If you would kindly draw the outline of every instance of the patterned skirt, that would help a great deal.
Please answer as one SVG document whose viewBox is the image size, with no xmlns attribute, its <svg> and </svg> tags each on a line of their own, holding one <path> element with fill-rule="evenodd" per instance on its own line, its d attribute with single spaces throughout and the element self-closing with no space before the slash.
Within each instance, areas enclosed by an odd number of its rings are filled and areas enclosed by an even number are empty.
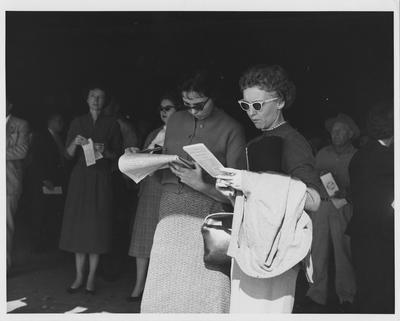
<svg viewBox="0 0 400 321">
<path fill-rule="evenodd" d="M 149 267 L 141 308 L 141 313 L 229 313 L 230 281 L 229 276 L 220 271 L 207 269 L 203 262 L 203 242 L 201 232 L 201 226 L 205 217 L 210 213 L 219 212 L 223 210 L 220 203 L 198 192 L 192 190 L 180 194 L 168 191 L 162 193 L 160 205 L 160 220 L 157 226 L 153 242 Z"/>
<path fill-rule="evenodd" d="M 158 222 L 159 212 L 159 207 L 162 187 L 158 179 L 154 176 L 148 176 L 142 183 L 141 190 L 139 196 L 139 200 L 136 212 L 134 225 L 128 254 L 134 257 L 149 258 L 152 246 L 154 233 Z"/>
</svg>

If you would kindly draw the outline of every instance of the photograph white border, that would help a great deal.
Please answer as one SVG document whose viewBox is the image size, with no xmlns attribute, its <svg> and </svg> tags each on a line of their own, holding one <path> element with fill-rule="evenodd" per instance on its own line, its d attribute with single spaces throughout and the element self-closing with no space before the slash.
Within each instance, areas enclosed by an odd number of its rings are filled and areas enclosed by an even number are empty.
<svg viewBox="0 0 400 321">
<path fill-rule="evenodd" d="M 30 0 L 3 0 L 0 15 L 0 37 L 1 41 L 0 62 L 0 88 L 1 94 L 0 110 L 5 114 L 5 11 L 12 11 L 301 11 L 394 11 L 394 74 L 395 104 L 395 162 L 396 166 L 395 205 L 395 212 L 399 209 L 399 157 L 399 58 L 399 0 L 304 0 L 246 0 L 242 1 L 216 0 L 167 0 L 161 1 L 147 0 L 114 0 L 110 1 L 98 0 L 64 0 L 58 1 Z M 398 320 L 400 315 L 400 295 L 399 291 L 400 279 L 399 273 L 396 274 L 396 315 L 344 315 L 340 314 L 328 315 L 315 314 L 267 315 L 240 315 L 176 314 L 171 315 L 121 314 L 77 314 L 73 315 L 57 314 L 6 314 L 6 262 L 5 257 L 6 249 L 5 196 L 5 115 L 1 119 L 3 128 L 0 132 L 0 144 L 2 163 L 2 170 L 0 171 L 1 189 L 0 203 L 3 210 L 3 225 L 0 233 L 1 249 L 3 256 L 0 271 L 1 278 L 0 305 L 0 319 L 9 320 L 146 320 L 244 320 L 318 320 L 322 319 L 326 320 L 339 318 L 343 320 Z M 399 244 L 399 219 L 396 219 L 395 236 L 395 244 Z M 400 246 L 396 246 L 396 273 L 399 269 Z"/>
</svg>

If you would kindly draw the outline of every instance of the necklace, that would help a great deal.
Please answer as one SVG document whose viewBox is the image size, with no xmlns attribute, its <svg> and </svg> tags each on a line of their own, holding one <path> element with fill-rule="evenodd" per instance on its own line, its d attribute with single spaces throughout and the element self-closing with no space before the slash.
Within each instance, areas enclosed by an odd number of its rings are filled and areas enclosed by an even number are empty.
<svg viewBox="0 0 400 321">
<path fill-rule="evenodd" d="M 263 131 L 270 131 L 275 129 L 286 123 L 286 121 L 284 120 L 281 122 L 280 122 L 274 126 L 270 128 L 266 129 L 263 129 Z"/>
</svg>

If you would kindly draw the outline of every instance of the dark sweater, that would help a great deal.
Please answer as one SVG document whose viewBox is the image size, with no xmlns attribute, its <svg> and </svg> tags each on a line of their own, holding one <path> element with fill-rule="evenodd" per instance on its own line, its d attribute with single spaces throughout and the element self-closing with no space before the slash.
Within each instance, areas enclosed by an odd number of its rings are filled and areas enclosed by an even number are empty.
<svg viewBox="0 0 400 321">
<path fill-rule="evenodd" d="M 268 136 L 277 136 L 283 139 L 282 169 L 284 173 L 300 180 L 308 186 L 314 189 L 321 194 L 322 185 L 319 178 L 318 172 L 315 167 L 315 160 L 310 146 L 304 137 L 296 130 L 287 123 L 286 123 L 272 130 L 263 132 L 263 135 Z"/>
</svg>

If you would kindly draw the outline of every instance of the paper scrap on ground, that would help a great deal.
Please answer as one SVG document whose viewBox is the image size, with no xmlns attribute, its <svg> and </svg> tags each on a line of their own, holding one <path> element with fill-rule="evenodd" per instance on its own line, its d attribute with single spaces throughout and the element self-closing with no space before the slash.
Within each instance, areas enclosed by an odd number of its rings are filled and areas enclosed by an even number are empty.
<svg viewBox="0 0 400 321">
<path fill-rule="evenodd" d="M 61 195 L 62 193 L 62 187 L 60 186 L 54 186 L 54 188 L 52 190 L 47 188 L 48 187 L 44 186 L 42 188 L 43 194 L 44 194 L 48 195 L 46 194 Z"/>
<path fill-rule="evenodd" d="M 181 164 L 182 166 L 186 166 L 185 162 L 179 156 L 175 155 L 156 154 L 138 153 L 124 153 L 119 159 L 118 164 L 120 171 L 129 177 L 137 183 L 138 183 L 147 176 L 158 170 L 163 168 L 167 168 L 169 163 L 174 162 Z"/>
<path fill-rule="evenodd" d="M 88 308 L 79 306 L 76 307 L 71 310 L 64 312 L 65 313 L 81 313 L 87 310 L 88 310 Z"/>
<path fill-rule="evenodd" d="M 82 146 L 85 158 L 86 164 L 88 166 L 90 166 L 96 163 L 96 159 L 95 154 L 93 141 L 90 137 L 87 144 L 83 145 Z"/>
<path fill-rule="evenodd" d="M 22 301 L 26 300 L 26 297 L 23 297 L 23 298 L 16 300 L 8 301 L 7 304 L 7 313 L 9 313 L 22 307 L 27 306 L 27 303 Z"/>
<path fill-rule="evenodd" d="M 200 143 L 199 144 L 187 145 L 183 147 L 183 150 L 189 154 L 204 170 L 214 178 L 218 175 L 223 174 L 224 166 L 220 162 L 204 144 Z"/>
</svg>

